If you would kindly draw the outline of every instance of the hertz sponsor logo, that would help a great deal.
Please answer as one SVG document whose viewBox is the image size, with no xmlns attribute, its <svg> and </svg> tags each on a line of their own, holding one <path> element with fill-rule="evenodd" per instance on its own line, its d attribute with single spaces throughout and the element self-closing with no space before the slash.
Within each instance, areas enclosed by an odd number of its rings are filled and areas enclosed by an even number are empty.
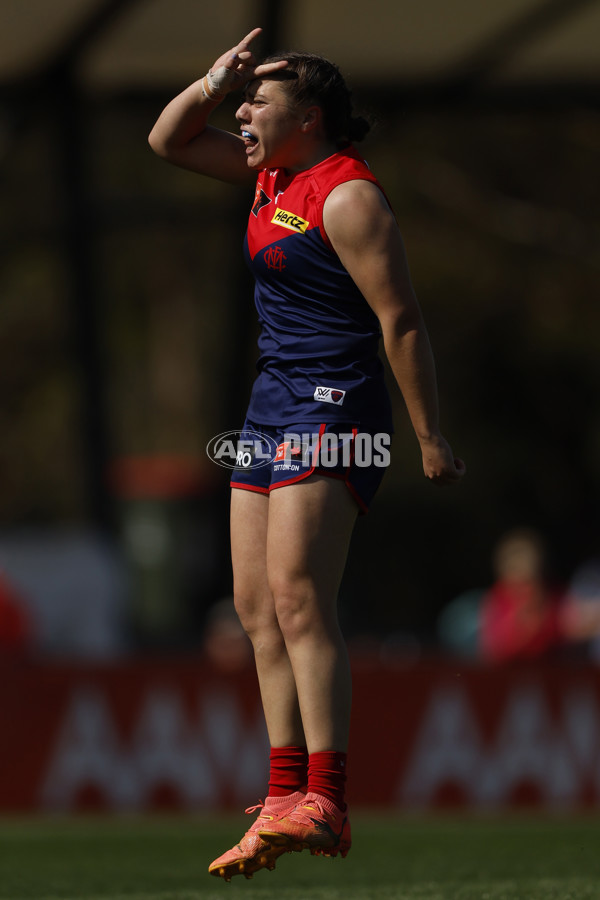
<svg viewBox="0 0 600 900">
<path fill-rule="evenodd" d="M 271 221 L 271 223 L 280 225 L 293 231 L 301 233 L 305 233 L 310 223 L 302 218 L 292 213 L 282 209 L 277 208 Z"/>
</svg>

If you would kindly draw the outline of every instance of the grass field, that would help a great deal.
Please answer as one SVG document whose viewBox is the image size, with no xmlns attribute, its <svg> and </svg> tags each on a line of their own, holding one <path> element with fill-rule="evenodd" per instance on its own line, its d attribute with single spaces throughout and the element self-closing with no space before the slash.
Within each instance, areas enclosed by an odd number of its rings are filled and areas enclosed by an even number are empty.
<svg viewBox="0 0 600 900">
<path fill-rule="evenodd" d="M 354 846 L 346 860 L 315 858 L 306 853 L 282 856 L 274 872 L 261 871 L 250 881 L 237 876 L 229 885 L 206 874 L 207 864 L 239 838 L 244 822 L 238 817 L 220 817 L 215 824 L 199 818 L 147 819 L 20 819 L 0 821 L 0 900 L 207 900 L 227 897 L 248 900 L 520 900 L 596 900 L 600 897 L 600 819 L 583 817 L 574 819 L 529 817 L 492 819 L 450 817 L 428 818 L 353 816 Z"/>
</svg>

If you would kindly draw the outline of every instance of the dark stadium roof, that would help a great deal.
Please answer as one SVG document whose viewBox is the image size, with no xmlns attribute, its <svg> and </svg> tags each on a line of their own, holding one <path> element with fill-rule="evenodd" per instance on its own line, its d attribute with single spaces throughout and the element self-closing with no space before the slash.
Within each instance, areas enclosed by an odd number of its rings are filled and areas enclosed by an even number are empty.
<svg viewBox="0 0 600 900">
<path fill-rule="evenodd" d="M 2 0 L 2 26 L 0 30 L 0 86 L 9 86 L 43 70 L 66 54 L 75 59 L 85 88 L 106 90 L 169 87 L 187 82 L 207 67 L 217 53 L 236 42 L 251 26 L 264 25 L 277 45 L 314 50 L 334 59 L 353 82 L 429 83 L 470 75 L 494 84 L 549 86 L 562 83 L 589 86 L 600 83 L 600 2 L 596 0 L 452 0 L 308 0 L 293 3 L 282 0 L 228 0 L 227 4 L 192 0 Z"/>
</svg>

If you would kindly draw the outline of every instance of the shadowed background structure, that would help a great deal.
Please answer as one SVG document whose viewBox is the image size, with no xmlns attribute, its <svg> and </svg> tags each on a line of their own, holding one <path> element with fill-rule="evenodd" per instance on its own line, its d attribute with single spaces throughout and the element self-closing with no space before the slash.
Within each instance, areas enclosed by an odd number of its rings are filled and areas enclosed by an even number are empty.
<svg viewBox="0 0 600 900">
<path fill-rule="evenodd" d="M 436 492 L 422 482 L 418 451 L 397 391 L 393 389 L 396 426 L 393 463 L 368 521 L 359 523 L 341 599 L 348 636 L 394 637 L 395 647 L 435 649 L 437 618 L 454 597 L 491 580 L 490 549 L 505 529 L 526 524 L 543 534 L 556 578 L 566 580 L 581 561 L 600 553 L 600 431 L 598 337 L 600 86 L 600 4 L 594 0 L 507 0 L 502 4 L 433 0 L 397 2 L 229 2 L 226 7 L 186 0 L 3 0 L 0 36 L 0 394 L 0 566 L 33 607 L 45 651 L 107 654 L 145 647 L 198 648 L 218 602 L 231 591 L 227 541 L 227 473 L 208 461 L 203 448 L 214 434 L 240 427 L 253 374 L 256 330 L 250 282 L 241 262 L 241 244 L 250 195 L 164 165 L 147 149 L 146 136 L 163 105 L 254 25 L 263 25 L 263 50 L 305 48 L 335 59 L 353 88 L 356 105 L 377 122 L 361 149 L 389 194 L 403 232 L 414 281 L 436 352 L 444 431 L 470 470 L 458 492 Z M 88 641 L 77 639 L 73 607 L 64 598 L 83 594 L 100 610 Z M 214 115 L 218 125 L 233 128 L 233 96 Z"/>
</svg>

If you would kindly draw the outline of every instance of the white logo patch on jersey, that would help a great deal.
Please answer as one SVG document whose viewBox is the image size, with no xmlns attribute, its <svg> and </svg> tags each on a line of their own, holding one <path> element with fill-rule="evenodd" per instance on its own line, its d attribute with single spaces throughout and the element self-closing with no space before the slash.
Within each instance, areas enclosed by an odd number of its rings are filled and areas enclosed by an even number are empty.
<svg viewBox="0 0 600 900">
<path fill-rule="evenodd" d="M 313 398 L 315 401 L 330 403 L 336 405 L 342 405 L 343 403 L 346 391 L 329 387 L 319 386 L 315 388 Z"/>
</svg>

